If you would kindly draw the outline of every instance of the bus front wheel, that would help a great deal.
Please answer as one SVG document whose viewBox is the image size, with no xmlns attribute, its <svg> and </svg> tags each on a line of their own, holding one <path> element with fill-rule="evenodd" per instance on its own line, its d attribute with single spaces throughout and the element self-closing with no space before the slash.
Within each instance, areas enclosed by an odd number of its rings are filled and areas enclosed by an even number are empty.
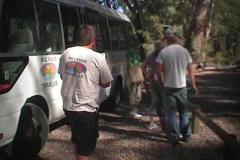
<svg viewBox="0 0 240 160">
<path fill-rule="evenodd" d="M 119 80 L 117 80 L 113 88 L 112 94 L 104 101 L 103 102 L 100 107 L 100 111 L 103 112 L 111 112 L 115 110 L 120 104 L 122 95 L 122 82 Z"/>
<path fill-rule="evenodd" d="M 24 107 L 22 108 L 21 112 L 18 126 L 16 134 L 14 138 L 13 145 L 13 156 L 16 157 L 30 157 L 35 155 L 39 153 L 41 149 L 44 145 L 47 139 L 49 130 L 48 125 L 48 121 L 46 116 L 42 109 L 38 106 L 34 104 L 30 103 L 26 103 Z"/>
<path fill-rule="evenodd" d="M 110 98 L 111 106 L 112 111 L 117 107 L 120 105 L 122 96 L 122 92 L 123 88 L 122 85 L 122 81 L 119 79 L 118 79 L 115 84 L 115 86 L 114 86 L 112 95 L 110 95 L 109 100 Z"/>
</svg>

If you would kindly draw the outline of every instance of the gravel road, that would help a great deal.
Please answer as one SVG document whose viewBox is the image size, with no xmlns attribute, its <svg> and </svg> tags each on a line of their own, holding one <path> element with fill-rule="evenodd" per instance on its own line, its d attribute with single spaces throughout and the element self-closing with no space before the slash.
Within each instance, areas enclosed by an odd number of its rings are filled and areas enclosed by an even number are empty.
<svg viewBox="0 0 240 160">
<path fill-rule="evenodd" d="M 166 135 L 162 132 L 160 128 L 153 130 L 149 130 L 145 127 L 148 125 L 148 116 L 146 115 L 139 119 L 134 119 L 128 116 L 127 114 L 129 107 L 122 105 L 113 113 L 100 113 L 100 135 L 97 146 L 96 151 L 93 156 L 93 160 L 221 160 L 223 153 L 223 143 L 211 130 L 207 128 L 205 124 L 200 123 L 199 133 L 194 135 L 192 141 L 181 145 L 177 147 L 173 147 L 167 142 Z M 190 100 L 194 103 L 201 105 L 203 111 L 213 120 L 227 131 L 230 133 L 240 136 L 240 86 L 240 72 L 208 72 L 197 73 L 197 79 L 200 91 L 200 96 L 196 97 L 190 92 Z M 73 160 L 73 154 L 72 145 L 70 142 L 70 130 L 66 125 L 49 134 L 48 142 L 43 149 L 40 154 L 41 157 L 45 157 L 52 160 Z M 148 101 L 145 101 L 141 106 L 142 110 L 143 110 L 149 107 Z"/>
<path fill-rule="evenodd" d="M 152 130 L 147 130 L 149 116 L 145 115 L 138 120 L 128 116 L 129 106 L 122 105 L 113 113 L 100 113 L 100 135 L 96 149 L 96 150 L 91 160 L 222 160 L 223 150 L 223 143 L 211 130 L 207 128 L 205 124 L 200 123 L 199 133 L 193 135 L 193 139 L 188 143 L 182 143 L 182 145 L 173 148 L 167 141 L 166 136 L 159 128 Z M 213 120 L 228 132 L 240 136 L 240 83 L 240 72 L 205 72 L 198 74 L 197 79 L 200 91 L 200 97 L 194 97 L 190 90 L 190 100 L 194 103 L 199 104 L 204 112 Z M 31 159 L 32 160 L 39 160 L 43 159 L 54 160 L 73 160 L 73 147 L 70 141 L 70 130 L 68 126 L 64 126 L 49 133 L 48 141 L 38 156 Z M 149 101 L 144 101 L 141 105 L 141 111 L 146 111 L 149 106 Z M 6 158 L 0 157 L 1 160 L 11 160 Z M 157 117 L 154 118 L 157 122 Z"/>
</svg>

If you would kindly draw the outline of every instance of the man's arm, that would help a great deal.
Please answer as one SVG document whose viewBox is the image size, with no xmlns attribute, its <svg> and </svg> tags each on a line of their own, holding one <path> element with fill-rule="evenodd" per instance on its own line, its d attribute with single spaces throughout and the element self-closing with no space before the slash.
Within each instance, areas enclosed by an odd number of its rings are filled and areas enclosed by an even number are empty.
<svg viewBox="0 0 240 160">
<path fill-rule="evenodd" d="M 199 93 L 197 86 L 196 88 L 195 77 L 193 67 L 191 63 L 187 65 L 189 66 L 187 67 L 188 71 L 192 84 L 193 89 L 195 90 L 195 94 L 198 95 Z"/>
<path fill-rule="evenodd" d="M 147 58 L 142 62 L 141 67 L 144 79 L 143 84 L 145 89 L 149 92 L 149 79 L 150 81 L 149 77 L 150 79 L 151 77 L 150 78 L 148 74 L 148 77 L 146 74 L 148 73 L 146 71 L 148 63 L 149 63 L 149 59 L 148 61 L 149 58 L 150 57 Z"/>
<path fill-rule="evenodd" d="M 113 79 L 112 75 L 106 61 L 105 57 L 104 55 L 102 62 L 101 61 L 102 66 L 101 64 L 100 75 L 99 86 L 103 88 L 106 88 L 110 86 L 111 82 Z"/>
<path fill-rule="evenodd" d="M 141 68 L 145 79 L 146 72 L 146 69 L 148 61 L 148 58 L 146 58 L 141 65 Z"/>
</svg>

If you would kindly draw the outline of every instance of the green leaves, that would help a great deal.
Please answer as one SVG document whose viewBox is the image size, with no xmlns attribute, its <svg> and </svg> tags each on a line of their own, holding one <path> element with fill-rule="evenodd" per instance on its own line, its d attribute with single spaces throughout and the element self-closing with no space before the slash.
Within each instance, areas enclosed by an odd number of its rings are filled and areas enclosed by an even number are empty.
<svg viewBox="0 0 240 160">
<path fill-rule="evenodd" d="M 189 32 L 195 32 L 194 28 L 192 25 L 195 19 L 195 12 L 198 8 L 199 4 L 211 1 L 196 0 L 96 0 L 102 3 L 106 3 L 106 1 L 117 3 L 115 6 L 121 6 L 125 13 L 129 14 L 136 29 L 138 35 L 142 40 L 142 46 L 149 46 L 153 43 L 160 40 L 163 36 L 164 26 L 171 25 L 184 40 L 190 37 L 195 38 L 193 33 L 189 34 Z M 210 41 L 206 42 L 209 48 L 203 50 L 211 53 L 215 52 L 219 52 L 219 48 L 217 44 L 223 44 L 220 51 L 225 52 L 231 54 L 237 54 L 238 50 L 240 47 L 240 9 L 240 0 L 213 0 L 214 4 L 214 8 L 212 13 L 210 16 L 210 23 L 212 24 L 210 28 Z M 201 27 L 205 27 L 204 25 Z"/>
</svg>

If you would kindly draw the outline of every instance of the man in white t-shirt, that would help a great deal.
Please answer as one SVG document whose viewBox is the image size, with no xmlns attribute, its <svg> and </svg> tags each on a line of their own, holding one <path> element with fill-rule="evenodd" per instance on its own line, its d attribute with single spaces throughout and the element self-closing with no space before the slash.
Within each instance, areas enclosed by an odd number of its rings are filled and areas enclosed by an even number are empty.
<svg viewBox="0 0 240 160">
<path fill-rule="evenodd" d="M 62 79 L 62 84 L 61 93 L 63 100 L 63 108 L 66 114 L 70 124 L 72 132 L 71 140 L 75 144 L 76 148 L 75 150 L 76 156 L 75 155 L 76 160 L 88 160 L 95 149 L 98 136 L 98 121 L 99 99 L 99 95 L 100 87 L 104 88 L 108 87 L 113 79 L 106 61 L 105 56 L 92 50 L 96 48 L 96 34 L 93 26 L 85 25 L 77 36 L 78 46 L 72 47 L 65 50 L 62 54 L 60 60 L 59 69 L 59 73 Z"/>
<path fill-rule="evenodd" d="M 180 132 L 181 133 L 184 141 L 188 141 L 191 136 L 191 132 L 188 112 L 186 107 L 187 103 L 187 96 L 186 79 L 187 71 L 188 71 L 192 84 L 193 88 L 198 95 L 198 90 L 196 86 L 195 81 L 194 75 L 192 67 L 192 59 L 187 49 L 186 49 L 180 45 L 178 37 L 172 34 L 165 36 L 166 41 L 168 46 L 163 49 L 158 55 L 156 59 L 157 64 L 156 66 L 156 70 L 159 76 L 163 75 L 162 79 L 163 79 L 164 92 L 163 93 L 163 101 L 165 109 L 167 122 L 168 126 L 168 137 L 170 142 L 174 145 L 179 143 Z M 177 111 L 179 114 L 179 118 L 180 126 L 177 118 Z"/>
</svg>

